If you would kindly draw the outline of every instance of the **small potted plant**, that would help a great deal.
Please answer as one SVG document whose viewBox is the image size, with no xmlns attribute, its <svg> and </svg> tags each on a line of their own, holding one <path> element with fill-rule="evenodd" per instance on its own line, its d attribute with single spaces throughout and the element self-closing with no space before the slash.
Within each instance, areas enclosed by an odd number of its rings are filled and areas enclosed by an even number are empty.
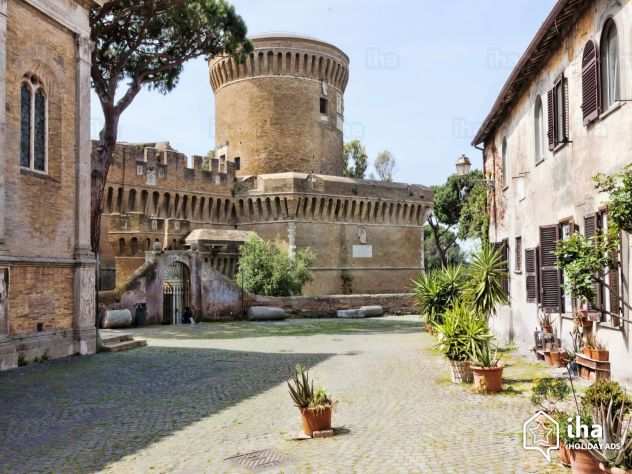
<svg viewBox="0 0 632 474">
<path fill-rule="evenodd" d="M 552 320 L 551 313 L 547 311 L 542 311 L 538 317 L 540 326 L 544 334 L 553 334 L 553 324 Z"/>
<path fill-rule="evenodd" d="M 503 367 L 497 355 L 497 350 L 491 347 L 489 342 L 478 347 L 472 354 L 472 369 L 474 380 L 474 385 L 477 390 L 486 393 L 495 393 L 501 391 L 502 387 L 502 377 Z"/>
<path fill-rule="evenodd" d="M 549 357 L 550 361 L 550 365 L 555 368 L 564 367 L 566 362 L 566 352 L 560 348 L 554 347 L 550 352 Z"/>
<path fill-rule="evenodd" d="M 598 361 L 603 361 L 607 362 L 609 359 L 609 352 L 606 346 L 600 342 L 595 338 L 592 344 L 591 351 L 591 359 Z"/>
<path fill-rule="evenodd" d="M 595 344 L 595 340 L 594 336 L 590 335 L 589 334 L 586 338 L 586 339 L 582 348 L 582 353 L 587 357 L 592 359 L 592 352 Z"/>
<path fill-rule="evenodd" d="M 308 372 L 303 366 L 297 365 L 288 383 L 290 395 L 295 405 L 300 411 L 303 429 L 306 435 L 312 436 L 314 432 L 331 430 L 332 424 L 332 415 L 334 403 L 324 389 L 320 388 L 315 391 L 313 385 L 313 381 L 310 381 Z"/>
<path fill-rule="evenodd" d="M 541 410 L 549 414 L 556 413 L 557 409 L 557 404 L 562 402 L 567 399 L 571 392 L 569 384 L 562 378 L 543 378 L 536 380 L 532 388 L 531 401 L 534 405 L 538 406 Z"/>
</svg>

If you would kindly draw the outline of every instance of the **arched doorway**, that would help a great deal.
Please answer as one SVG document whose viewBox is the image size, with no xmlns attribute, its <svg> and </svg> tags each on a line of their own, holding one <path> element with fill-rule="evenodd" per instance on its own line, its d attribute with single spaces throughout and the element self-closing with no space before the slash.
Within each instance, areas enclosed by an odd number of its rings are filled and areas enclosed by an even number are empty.
<svg viewBox="0 0 632 474">
<path fill-rule="evenodd" d="M 190 307 L 190 273 L 188 267 L 184 264 L 180 262 L 173 262 L 168 267 L 163 284 L 163 309 L 162 324 L 181 324 L 183 312 L 185 308 Z"/>
</svg>

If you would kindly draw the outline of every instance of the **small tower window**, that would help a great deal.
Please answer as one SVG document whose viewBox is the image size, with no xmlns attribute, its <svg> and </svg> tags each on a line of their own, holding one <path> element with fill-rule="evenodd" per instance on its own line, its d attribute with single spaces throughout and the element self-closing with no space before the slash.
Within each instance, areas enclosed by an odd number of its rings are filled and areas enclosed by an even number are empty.
<svg viewBox="0 0 632 474">
<path fill-rule="evenodd" d="M 320 97 L 320 113 L 323 115 L 327 115 L 328 113 L 328 102 L 327 98 Z"/>
<path fill-rule="evenodd" d="M 240 157 L 235 157 L 234 160 L 235 170 L 240 170 Z"/>
</svg>

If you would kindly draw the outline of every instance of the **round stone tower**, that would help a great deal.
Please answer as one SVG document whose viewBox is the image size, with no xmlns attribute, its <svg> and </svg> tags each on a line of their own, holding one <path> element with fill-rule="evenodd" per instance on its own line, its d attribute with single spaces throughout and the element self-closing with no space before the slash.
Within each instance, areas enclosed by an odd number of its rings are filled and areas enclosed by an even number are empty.
<svg viewBox="0 0 632 474">
<path fill-rule="evenodd" d="M 227 153 L 226 159 L 238 162 L 238 174 L 243 176 L 294 171 L 299 172 L 341 175 L 343 168 L 343 147 L 344 93 L 349 77 L 349 57 L 337 47 L 315 39 L 285 35 L 267 35 L 251 38 L 254 48 L 253 52 L 241 65 L 228 56 L 214 58 L 210 64 L 210 80 L 215 96 L 215 139 L 217 147 Z"/>
</svg>

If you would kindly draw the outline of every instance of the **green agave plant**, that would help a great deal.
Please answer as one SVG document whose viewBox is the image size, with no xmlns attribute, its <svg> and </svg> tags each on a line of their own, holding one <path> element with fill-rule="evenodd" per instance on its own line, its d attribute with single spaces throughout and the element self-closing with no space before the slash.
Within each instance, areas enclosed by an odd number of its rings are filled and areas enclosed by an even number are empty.
<svg viewBox="0 0 632 474">
<path fill-rule="evenodd" d="M 500 251 L 496 249 L 490 244 L 483 244 L 481 248 L 473 257 L 468 269 L 467 276 L 468 284 L 465 294 L 467 299 L 475 309 L 478 312 L 488 318 L 493 314 L 497 306 L 508 303 L 507 295 L 503 287 L 503 279 L 507 278 L 506 269 L 506 263 L 501 255 Z"/>
<path fill-rule="evenodd" d="M 435 325 L 438 337 L 437 348 L 449 359 L 455 361 L 465 361 L 471 359 L 471 354 L 479 352 L 483 346 L 488 346 L 493 336 L 488 326 L 486 318 L 475 311 L 468 303 L 461 301 L 457 301 L 452 308 L 447 310 L 444 315 L 443 322 Z"/>
<path fill-rule="evenodd" d="M 465 275 L 462 265 L 457 265 L 438 270 L 434 270 L 420 276 L 413 282 L 416 300 L 421 314 L 426 318 L 426 322 L 431 323 L 440 323 L 446 310 L 450 309 L 461 296 L 463 292 L 464 279 Z"/>
</svg>

